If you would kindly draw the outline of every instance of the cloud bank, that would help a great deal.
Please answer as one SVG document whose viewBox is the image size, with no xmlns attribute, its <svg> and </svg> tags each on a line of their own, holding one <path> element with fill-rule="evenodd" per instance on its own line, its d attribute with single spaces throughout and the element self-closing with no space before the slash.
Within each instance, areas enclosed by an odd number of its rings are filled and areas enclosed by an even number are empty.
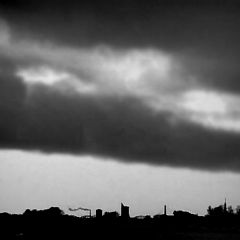
<svg viewBox="0 0 240 240">
<path fill-rule="evenodd" d="M 43 151 L 48 153 L 57 152 L 76 154 L 90 154 L 123 161 L 127 163 L 138 162 L 149 164 L 196 168 L 212 170 L 221 170 L 240 171 L 240 157 L 240 96 L 237 89 L 237 82 L 234 90 L 235 79 L 231 75 L 237 75 L 238 71 L 234 66 L 235 60 L 225 67 L 226 60 L 213 57 L 204 62 L 208 58 L 203 54 L 197 54 L 190 50 L 178 51 L 164 47 L 154 46 L 118 47 L 107 43 L 97 42 L 92 46 L 77 46 L 73 44 L 61 43 L 52 40 L 46 41 L 27 36 L 17 34 L 20 28 L 14 32 L 16 27 L 10 25 L 4 20 L 0 20 L 0 95 L 0 147 L 5 148 L 14 148 Z M 231 69 L 229 84 L 225 83 L 225 77 Z M 213 73 L 213 69 L 217 69 L 225 74 Z M 199 72 L 200 67 L 204 70 Z"/>
</svg>

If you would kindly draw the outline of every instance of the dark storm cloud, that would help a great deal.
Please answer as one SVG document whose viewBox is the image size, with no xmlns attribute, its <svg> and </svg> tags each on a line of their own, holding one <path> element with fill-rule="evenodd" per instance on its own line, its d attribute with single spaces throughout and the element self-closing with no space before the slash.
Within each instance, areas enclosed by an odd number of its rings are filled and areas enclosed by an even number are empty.
<svg viewBox="0 0 240 240">
<path fill-rule="evenodd" d="M 239 8 L 238 4 L 232 1 L 190 1 L 168 1 L 154 0 L 150 2 L 142 0 L 138 1 L 122 1 L 116 0 L 92 1 L 63 1 L 18 1 L 13 4 L 6 2 L 3 7 L 0 13 L 9 20 L 10 23 L 17 28 L 24 29 L 27 34 L 38 37 L 47 37 L 56 41 L 65 42 L 68 44 L 85 45 L 100 43 L 113 44 L 113 45 L 134 47 L 139 46 L 158 46 L 171 49 L 193 48 L 208 51 L 212 48 L 220 50 L 232 49 L 231 45 L 238 46 L 239 35 L 237 29 L 239 25 Z"/>
<path fill-rule="evenodd" d="M 240 36 L 238 29 L 240 24 L 240 6 L 238 1 L 223 1 L 219 0 L 209 1 L 188 0 L 180 1 L 172 0 L 168 1 L 154 0 L 150 2 L 142 0 L 138 1 L 122 1 L 116 0 L 92 1 L 30 1 L 18 0 L 20 1 L 1 1 L 0 14 L 7 19 L 12 28 L 15 35 L 45 41 L 51 41 L 68 46 L 94 46 L 99 43 L 120 48 L 152 47 L 162 49 L 178 55 L 179 57 L 193 73 L 202 76 L 206 85 L 216 87 L 220 89 L 238 92 L 240 88 L 237 80 L 239 76 L 239 68 L 237 64 L 240 60 L 239 54 L 240 50 L 239 44 Z"/>
<path fill-rule="evenodd" d="M 7 148 L 17 148 L 37 150 L 48 152 L 59 152 L 77 154 L 91 154 L 118 159 L 128 163 L 139 162 L 149 164 L 175 166 L 216 170 L 224 170 L 239 171 L 240 135 L 208 130 L 193 124 L 187 124 L 183 122 L 174 125 L 169 122 L 169 113 L 154 114 L 136 99 L 94 98 L 71 96 L 67 97 L 41 86 L 36 89 L 30 101 L 26 103 L 26 90 L 19 80 L 15 78 L 1 78 L 1 103 L 0 107 L 1 117 L 0 127 L 1 131 L 1 146 Z"/>
<path fill-rule="evenodd" d="M 239 37 L 238 28 L 240 21 L 238 5 L 232 1 L 227 4 L 222 1 L 215 1 L 210 4 L 204 1 L 184 1 L 183 5 L 175 1 L 106 1 L 32 1 L 1 1 L 0 15 L 7 27 L 0 31 L 0 49 L 1 53 L 0 66 L 0 144 L 2 148 L 12 148 L 76 154 L 90 154 L 117 159 L 128 163 L 137 162 L 149 164 L 175 166 L 213 170 L 240 171 L 240 143 L 239 112 L 236 106 L 230 105 L 240 103 L 238 94 L 240 89 L 239 80 Z M 184 94 L 195 89 L 199 90 L 189 102 Z M 98 49 L 89 51 L 90 47 L 105 45 L 107 54 Z M 65 83 L 52 86 L 50 81 L 58 81 L 62 77 Z M 133 82 L 129 91 L 127 83 L 132 78 L 140 83 Z M 155 63 L 166 67 L 161 70 L 155 70 Z M 173 70 L 176 62 L 182 66 L 181 70 Z M 141 69 L 145 71 L 142 78 Z M 166 70 L 169 66 L 171 74 Z"/>
<path fill-rule="evenodd" d="M 25 93 L 25 88 L 21 81 L 8 73 L 2 73 L 1 71 L 0 76 L 0 130 L 1 134 L 0 139 L 0 143 L 2 147 L 12 146 L 15 144 L 18 125 L 18 123 L 21 117 L 22 108 L 24 103 Z M 3 61 L 0 61 L 1 65 L 3 65 Z"/>
</svg>

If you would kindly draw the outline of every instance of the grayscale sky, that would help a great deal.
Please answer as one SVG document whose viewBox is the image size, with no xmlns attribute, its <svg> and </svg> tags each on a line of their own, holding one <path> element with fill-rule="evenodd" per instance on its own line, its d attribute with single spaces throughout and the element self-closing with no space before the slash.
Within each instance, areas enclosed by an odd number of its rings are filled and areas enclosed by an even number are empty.
<svg viewBox="0 0 240 240">
<path fill-rule="evenodd" d="M 176 209 L 188 210 L 194 213 L 205 214 L 208 206 L 222 204 L 225 197 L 233 207 L 240 204 L 238 186 L 240 182 L 240 94 L 239 41 L 240 7 L 237 1 L 160 0 L 146 1 L 107 0 L 99 1 L 43 1 L 20 0 L 16 1 L 0 1 L 0 206 L 0 211 L 22 212 L 27 208 L 44 208 L 57 205 L 64 209 L 71 207 L 101 208 L 106 211 L 119 210 L 120 201 L 130 206 L 131 215 L 162 213 L 163 204 L 167 204 L 169 213 Z"/>
</svg>

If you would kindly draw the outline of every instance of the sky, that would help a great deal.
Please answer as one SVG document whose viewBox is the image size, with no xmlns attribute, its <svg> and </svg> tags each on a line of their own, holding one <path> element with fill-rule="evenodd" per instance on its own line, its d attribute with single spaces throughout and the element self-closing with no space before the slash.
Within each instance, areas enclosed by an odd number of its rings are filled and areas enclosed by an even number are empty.
<svg viewBox="0 0 240 240">
<path fill-rule="evenodd" d="M 0 211 L 22 212 L 27 208 L 44 208 L 57 205 L 65 209 L 78 207 L 99 208 L 109 211 L 118 210 L 121 202 L 130 206 L 130 213 L 134 215 L 162 213 L 163 205 L 167 204 L 169 213 L 177 209 L 186 210 L 205 215 L 207 207 L 222 204 L 226 198 L 233 207 L 240 204 L 238 186 L 240 179 L 240 122 L 239 45 L 240 35 L 238 29 L 240 23 L 239 4 L 235 1 L 201 1 L 195 0 L 173 1 L 134 1 L 117 0 L 89 1 L 46 1 L 19 0 L 15 1 L 0 1 L 0 181 Z"/>
</svg>

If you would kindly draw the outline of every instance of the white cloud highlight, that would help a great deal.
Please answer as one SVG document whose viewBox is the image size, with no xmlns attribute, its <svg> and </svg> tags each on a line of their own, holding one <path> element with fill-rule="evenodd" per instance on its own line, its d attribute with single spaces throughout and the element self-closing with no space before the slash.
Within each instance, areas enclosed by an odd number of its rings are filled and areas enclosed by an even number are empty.
<svg viewBox="0 0 240 240">
<path fill-rule="evenodd" d="M 40 67 L 34 67 L 26 69 L 22 69 L 18 70 L 16 74 L 17 76 L 22 78 L 27 84 L 35 84 L 40 83 L 51 86 L 52 85 L 65 80 L 69 78 L 71 76 L 68 73 L 59 71 L 54 71 L 53 69 L 46 67 L 42 66 Z"/>
<path fill-rule="evenodd" d="M 182 107 L 188 111 L 204 114 L 214 114 L 218 115 L 226 114 L 227 108 L 227 104 L 223 97 L 219 94 L 214 92 L 209 91 L 197 90 L 192 90 L 194 91 L 189 91 L 184 94 L 183 98 Z"/>
<path fill-rule="evenodd" d="M 0 21 L 0 50 L 1 56 L 15 60 L 18 66 L 16 73 L 28 86 L 33 86 L 36 84 L 42 84 L 50 88 L 53 88 L 67 94 L 85 94 L 97 96 L 126 97 L 133 97 L 139 99 L 156 113 L 163 111 L 170 112 L 176 121 L 181 120 L 189 121 L 203 126 L 207 128 L 222 130 L 227 131 L 240 132 L 240 112 L 236 106 L 240 106 L 240 97 L 225 93 L 206 89 L 201 85 L 196 76 L 188 75 L 187 69 L 171 54 L 155 49 L 148 48 L 144 49 L 130 49 L 122 50 L 104 46 L 97 46 L 93 48 L 72 48 L 50 44 L 45 44 L 27 39 L 12 40 L 9 30 L 6 24 Z"/>
<path fill-rule="evenodd" d="M 218 92 L 209 91 L 203 90 L 193 90 L 183 94 L 182 99 L 179 103 L 179 107 L 185 111 L 185 117 L 186 119 L 209 128 L 218 129 L 227 131 L 240 132 L 240 110 L 237 108 L 240 104 L 240 97 L 229 94 Z"/>
</svg>

